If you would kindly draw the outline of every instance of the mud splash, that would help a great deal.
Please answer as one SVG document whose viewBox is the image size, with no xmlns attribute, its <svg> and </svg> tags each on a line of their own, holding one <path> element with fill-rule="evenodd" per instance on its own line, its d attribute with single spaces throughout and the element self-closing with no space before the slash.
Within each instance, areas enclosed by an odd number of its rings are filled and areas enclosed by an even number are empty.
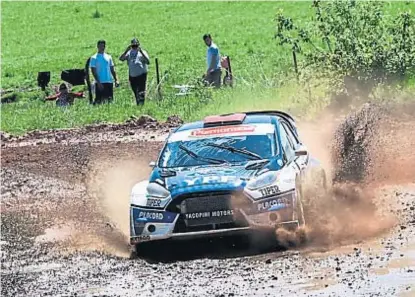
<svg viewBox="0 0 415 297">
<path fill-rule="evenodd" d="M 80 232 L 73 233 L 70 239 L 65 242 L 67 252 L 84 251 L 98 251 L 121 257 L 129 257 L 130 253 L 129 246 L 129 200 L 130 190 L 135 183 L 148 176 L 149 172 L 148 162 L 141 160 L 121 159 L 115 163 L 109 163 L 103 158 L 96 158 L 89 163 L 89 168 L 85 182 L 86 191 L 89 203 L 87 207 L 90 211 L 90 215 L 89 219 L 85 220 Z M 101 224 L 96 224 L 97 219 Z"/>
<path fill-rule="evenodd" d="M 76 144 L 68 145 L 56 144 L 16 149 L 20 153 L 13 153 L 11 148 L 2 158 L 8 166 L 1 168 L 2 186 L 2 234 L 8 233 L 6 229 L 26 228 L 32 233 L 33 245 L 51 247 L 55 253 L 68 255 L 80 252 L 97 252 L 122 257 L 129 257 L 129 223 L 129 192 L 133 184 L 140 180 L 140 176 L 147 176 L 150 170 L 148 163 L 156 153 L 158 145 L 145 142 L 132 143 L 122 145 L 115 142 L 111 144 L 104 143 L 95 147 Z M 5 222 L 4 216 L 10 217 L 10 221 Z M 28 216 L 31 223 L 27 223 Z M 19 218 L 24 218 L 23 223 Z"/>
<path fill-rule="evenodd" d="M 118 229 L 111 225 L 93 201 L 84 200 L 82 204 L 78 204 L 74 202 L 67 204 L 66 207 L 57 206 L 53 214 L 51 211 L 43 214 L 51 223 L 51 227 L 44 230 L 44 234 L 38 235 L 35 239 L 35 243 L 39 245 L 51 243 L 54 251 L 58 254 L 70 255 L 79 252 L 100 252 L 120 257 L 129 257 L 129 251 L 127 241 L 127 237 Z"/>
<path fill-rule="evenodd" d="M 334 184 L 324 196 L 317 198 L 317 201 L 308 208 L 305 213 L 306 221 L 309 227 L 305 230 L 307 239 L 307 246 L 313 248 L 332 248 L 352 243 L 357 243 L 378 236 L 394 227 L 397 223 L 397 219 L 393 213 L 385 212 L 386 206 L 381 204 L 379 194 L 372 189 L 363 187 L 359 184 L 347 183 L 341 183 L 339 184 Z"/>
<path fill-rule="evenodd" d="M 289 246 L 295 245 L 309 250 L 334 248 L 342 245 L 359 242 L 381 235 L 391 229 L 399 222 L 399 218 L 395 215 L 396 201 L 382 194 L 381 190 L 384 185 L 397 185 L 414 181 L 415 171 L 415 156 L 411 153 L 411 149 L 415 143 L 415 133 L 409 133 L 408 126 L 415 127 L 415 122 L 411 116 L 403 117 L 401 112 L 404 108 L 400 105 L 367 103 L 357 110 L 340 119 L 334 115 L 326 115 L 316 122 L 300 124 L 300 132 L 311 152 L 321 160 L 328 176 L 332 182 L 325 193 L 314 187 L 313 179 L 308 181 L 304 184 L 305 215 L 307 227 L 294 233 L 283 229 L 277 229 L 277 234 L 282 244 Z M 325 127 L 323 132 L 320 127 Z"/>
<path fill-rule="evenodd" d="M 110 165 L 103 169 L 103 161 L 96 162 L 90 172 L 91 178 L 88 185 L 89 193 L 94 199 L 99 207 L 101 213 L 108 218 L 113 226 L 127 236 L 129 236 L 129 207 L 130 191 L 134 184 L 143 179 L 147 178 L 150 173 L 148 163 L 141 161 L 121 160 L 115 164 Z"/>
</svg>

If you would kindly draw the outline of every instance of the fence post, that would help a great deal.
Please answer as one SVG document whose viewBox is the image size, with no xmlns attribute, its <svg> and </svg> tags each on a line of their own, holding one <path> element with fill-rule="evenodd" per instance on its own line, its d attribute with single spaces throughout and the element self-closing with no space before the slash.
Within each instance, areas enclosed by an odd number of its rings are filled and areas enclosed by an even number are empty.
<svg viewBox="0 0 415 297">
<path fill-rule="evenodd" d="M 293 56 L 294 66 L 296 74 L 297 80 L 298 82 L 299 80 L 299 76 L 298 71 L 297 60 L 295 51 L 293 50 L 292 52 Z"/>
<path fill-rule="evenodd" d="M 161 98 L 160 89 L 160 78 L 159 69 L 158 58 L 155 58 L 156 70 L 157 87 L 157 93 L 159 98 Z"/>
</svg>

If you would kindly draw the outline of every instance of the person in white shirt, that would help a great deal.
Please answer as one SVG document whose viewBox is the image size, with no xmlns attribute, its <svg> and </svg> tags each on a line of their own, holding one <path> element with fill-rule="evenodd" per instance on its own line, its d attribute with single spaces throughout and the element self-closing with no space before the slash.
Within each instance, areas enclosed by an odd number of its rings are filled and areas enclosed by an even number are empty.
<svg viewBox="0 0 415 297">
<path fill-rule="evenodd" d="M 136 100 L 136 104 L 140 105 L 144 104 L 146 91 L 147 74 L 148 70 L 148 66 L 150 62 L 149 56 L 147 52 L 141 48 L 139 40 L 137 38 L 133 38 L 130 44 L 119 58 L 122 61 L 127 61 L 129 69 L 129 77 L 130 85 L 134 94 Z"/>
<path fill-rule="evenodd" d="M 97 43 L 97 53 L 93 55 L 90 59 L 90 67 L 93 75 L 95 79 L 95 89 L 96 97 L 93 104 L 100 104 L 106 102 L 111 102 L 113 99 L 113 87 L 114 79 L 117 88 L 119 84 L 117 78 L 113 61 L 111 55 L 105 53 L 106 44 L 105 40 L 99 40 Z"/>
</svg>

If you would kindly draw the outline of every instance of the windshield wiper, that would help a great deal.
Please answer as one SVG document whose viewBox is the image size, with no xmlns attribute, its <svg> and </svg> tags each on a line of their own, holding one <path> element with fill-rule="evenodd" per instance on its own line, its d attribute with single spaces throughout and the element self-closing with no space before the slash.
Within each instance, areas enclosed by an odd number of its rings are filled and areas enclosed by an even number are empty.
<svg viewBox="0 0 415 297">
<path fill-rule="evenodd" d="M 252 157 L 255 160 L 260 160 L 263 158 L 257 154 L 245 149 L 241 149 L 235 148 L 231 146 L 219 144 L 212 143 L 208 143 L 205 145 L 210 146 L 220 148 L 245 155 Z"/>
<path fill-rule="evenodd" d="M 255 163 L 253 163 L 246 165 L 245 169 L 249 170 L 256 169 L 260 169 L 264 167 L 264 166 L 270 162 L 270 160 L 262 160 L 259 162 L 255 161 L 251 161 Z"/>
<path fill-rule="evenodd" d="M 212 158 L 206 157 L 205 157 L 198 155 L 183 145 L 181 143 L 178 147 L 185 151 L 188 155 L 195 159 L 204 159 L 208 161 L 213 164 L 222 164 L 227 163 L 226 161 Z"/>
</svg>

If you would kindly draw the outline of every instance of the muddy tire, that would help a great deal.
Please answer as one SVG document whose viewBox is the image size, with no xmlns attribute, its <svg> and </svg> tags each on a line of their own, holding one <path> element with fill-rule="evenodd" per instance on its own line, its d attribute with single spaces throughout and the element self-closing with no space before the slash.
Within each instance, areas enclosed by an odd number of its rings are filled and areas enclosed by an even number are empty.
<svg viewBox="0 0 415 297">
<path fill-rule="evenodd" d="M 241 250 L 246 249 L 251 247 L 251 241 L 249 235 L 243 234 L 245 235 L 238 235 L 233 237 L 232 240 L 232 248 L 234 248 L 236 250 Z"/>
<path fill-rule="evenodd" d="M 148 249 L 147 246 L 149 245 L 145 243 L 137 243 L 139 244 L 135 244 L 135 246 L 131 248 L 130 255 L 130 259 L 136 259 L 140 257 L 140 256 L 145 254 Z"/>
<path fill-rule="evenodd" d="M 303 199 L 301 187 L 300 185 L 296 187 L 296 198 L 295 215 L 295 219 L 298 220 L 299 227 L 304 227 L 305 225 L 305 221 L 303 204 L 302 199 Z"/>
<path fill-rule="evenodd" d="M 277 238 L 276 234 L 274 230 L 257 230 L 256 232 L 252 232 L 244 243 L 247 248 L 252 251 L 254 251 L 260 253 L 264 253 L 272 251 L 278 246 L 277 243 Z"/>
<path fill-rule="evenodd" d="M 305 227 L 307 220 L 307 214 L 309 214 L 311 210 L 315 210 L 315 207 L 312 206 L 319 202 L 316 201 L 326 195 L 328 187 L 327 182 L 326 174 L 324 170 L 320 168 L 311 171 L 306 174 L 302 179 L 298 179 L 296 183 L 296 193 L 297 197 L 296 202 L 296 218 L 299 222 L 299 228 Z"/>
<path fill-rule="evenodd" d="M 138 258 L 138 254 L 136 248 L 136 247 L 132 248 L 131 247 L 129 258 L 131 260 L 137 259 Z"/>
<path fill-rule="evenodd" d="M 303 204 L 303 190 L 300 178 L 297 178 L 295 192 L 296 194 L 294 214 L 294 220 L 298 220 L 299 228 L 304 227 L 305 225 L 304 209 Z"/>
</svg>

